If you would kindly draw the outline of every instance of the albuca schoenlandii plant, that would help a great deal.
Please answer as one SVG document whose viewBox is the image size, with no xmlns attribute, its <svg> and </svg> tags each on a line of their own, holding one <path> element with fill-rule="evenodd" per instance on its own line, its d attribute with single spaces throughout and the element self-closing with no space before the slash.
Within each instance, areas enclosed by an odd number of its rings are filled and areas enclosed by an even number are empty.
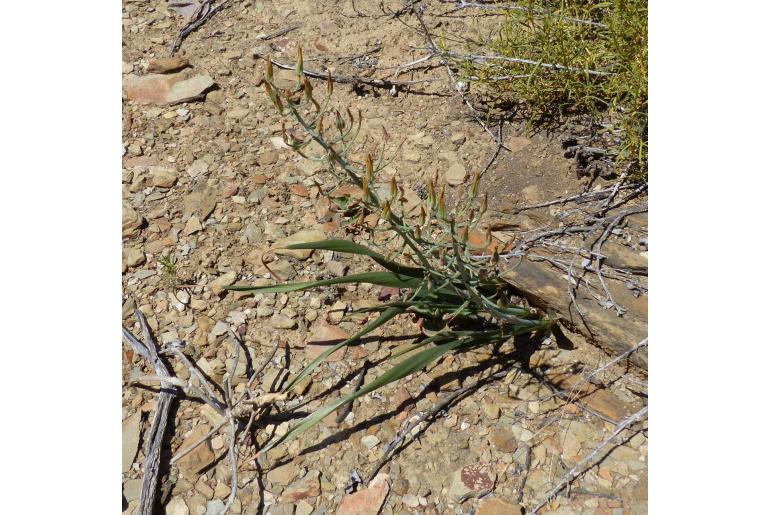
<svg viewBox="0 0 770 515">
<path fill-rule="evenodd" d="M 260 287 L 232 286 L 228 289 L 261 293 L 281 293 L 346 283 L 365 283 L 401 289 L 400 299 L 356 312 L 378 312 L 379 316 L 350 338 L 329 348 L 309 364 L 283 388 L 286 393 L 311 373 L 331 354 L 342 347 L 356 344 L 364 336 L 401 314 L 412 314 L 422 320 L 425 337 L 389 359 L 399 358 L 399 362 L 359 390 L 324 405 L 267 446 L 263 451 L 296 436 L 310 428 L 336 409 L 368 393 L 420 370 L 449 351 L 461 352 L 487 345 L 500 344 L 516 335 L 549 329 L 551 318 L 538 316 L 531 308 L 509 304 L 512 293 L 508 284 L 497 277 L 498 255 L 472 256 L 468 243 L 469 234 L 477 227 L 487 207 L 486 196 L 479 198 L 479 174 L 452 210 L 448 209 L 445 190 L 431 180 L 427 183 L 427 200 L 418 208 L 407 209 L 403 191 L 393 177 L 385 195 L 375 187 L 378 174 L 389 164 L 383 160 L 384 144 L 376 162 L 368 154 L 363 164 L 356 164 L 349 157 L 356 145 L 361 123 L 361 114 L 356 118 L 348 110 L 346 118 L 329 108 L 334 86 L 329 76 L 323 101 L 319 103 L 314 97 L 314 90 L 304 73 L 300 48 L 297 61 L 297 85 L 292 91 L 281 91 L 274 83 L 272 64 L 268 61 L 264 81 L 266 91 L 279 113 L 298 126 L 283 132 L 285 143 L 304 157 L 324 162 L 327 170 L 335 176 L 339 185 L 352 184 L 361 189 L 358 216 L 377 214 L 383 223 L 374 229 L 385 241 L 380 244 L 383 248 L 399 243 L 403 262 L 398 262 L 382 253 L 350 241 L 333 239 L 292 245 L 288 249 L 315 249 L 367 256 L 382 267 L 382 271 L 358 273 L 331 279 Z M 309 156 L 308 150 L 313 143 L 321 155 Z"/>
</svg>

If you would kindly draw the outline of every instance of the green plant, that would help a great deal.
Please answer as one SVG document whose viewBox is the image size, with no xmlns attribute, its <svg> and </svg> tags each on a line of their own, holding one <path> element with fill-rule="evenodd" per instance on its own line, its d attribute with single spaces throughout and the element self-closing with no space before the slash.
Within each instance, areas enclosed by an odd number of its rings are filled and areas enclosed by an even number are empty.
<svg viewBox="0 0 770 515">
<path fill-rule="evenodd" d="M 468 46 L 466 54 L 444 50 L 467 79 L 479 81 L 485 86 L 484 91 L 498 100 L 510 99 L 515 102 L 531 123 L 562 118 L 569 114 L 588 113 L 603 126 L 605 139 L 618 164 L 631 165 L 636 176 L 645 177 L 647 172 L 647 114 L 648 92 L 647 59 L 647 0 L 532 0 L 516 3 L 517 9 L 506 9 L 510 4 L 489 5 L 489 9 L 500 8 L 504 17 L 497 35 L 490 39 L 480 36 L 476 43 Z"/>
<path fill-rule="evenodd" d="M 338 349 L 359 342 L 361 338 L 401 314 L 412 314 L 423 321 L 425 338 L 389 359 L 402 358 L 400 362 L 359 390 L 323 406 L 269 445 L 263 451 L 304 432 L 337 408 L 380 387 L 420 370 L 448 352 L 463 352 L 484 345 L 499 344 L 518 334 L 547 330 L 552 320 L 548 317 L 541 318 L 530 308 L 509 304 L 513 294 L 508 284 L 498 278 L 498 251 L 491 256 L 474 256 L 468 244 L 469 235 L 478 225 L 487 207 L 486 196 L 480 198 L 478 173 L 464 196 L 456 199 L 454 209 L 448 209 L 445 189 L 438 190 L 437 180 L 428 180 L 426 203 L 410 208 L 394 176 L 381 188 L 376 181 L 388 163 L 383 160 L 385 144 L 381 148 L 376 163 L 368 153 L 360 165 L 348 158 L 359 147 L 360 112 L 357 119 L 348 110 L 346 118 L 329 108 L 334 86 L 329 78 L 324 100 L 320 103 L 314 98 L 312 86 L 303 74 L 301 49 L 297 61 L 297 86 L 291 91 L 282 91 L 274 85 L 272 64 L 268 61 L 265 79 L 266 92 L 282 116 L 293 119 L 297 126 L 283 131 L 285 143 L 305 157 L 322 161 L 340 184 L 350 183 L 360 188 L 360 198 L 351 214 L 359 218 L 378 214 L 379 222 L 372 230 L 380 240 L 377 244 L 384 249 L 390 248 L 403 258 L 403 263 L 362 245 L 346 240 L 329 240 L 291 245 L 288 249 L 314 249 L 366 256 L 382 267 L 381 271 L 358 273 L 332 279 L 258 287 L 231 286 L 227 289 L 260 293 L 290 292 L 337 284 L 363 283 L 400 288 L 400 298 L 357 312 L 378 312 L 379 316 L 349 339 L 329 348 L 284 386 L 285 393 L 311 373 L 330 355 Z M 320 154 L 311 156 L 308 150 L 315 147 Z"/>
<path fill-rule="evenodd" d="M 162 255 L 158 258 L 158 262 L 161 266 L 162 270 L 163 279 L 167 286 L 172 289 L 177 289 L 180 283 L 178 275 L 176 260 L 176 256 L 169 252 L 168 254 Z"/>
</svg>

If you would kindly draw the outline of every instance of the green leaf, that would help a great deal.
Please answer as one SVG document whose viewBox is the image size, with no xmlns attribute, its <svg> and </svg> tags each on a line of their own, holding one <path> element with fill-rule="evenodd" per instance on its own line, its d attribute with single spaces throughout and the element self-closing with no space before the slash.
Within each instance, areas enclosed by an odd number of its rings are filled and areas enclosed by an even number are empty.
<svg viewBox="0 0 770 515">
<path fill-rule="evenodd" d="M 388 270 L 395 273 L 422 278 L 425 274 L 421 268 L 411 267 L 405 266 L 386 259 L 383 255 L 363 246 L 347 240 L 340 240 L 330 239 L 321 241 L 293 244 L 284 248 L 289 249 L 304 249 L 331 250 L 336 252 L 361 255 L 365 255 L 372 258 L 376 262 Z"/>
<path fill-rule="evenodd" d="M 292 439 L 306 431 L 315 425 L 337 408 L 392 382 L 399 380 L 423 368 L 444 354 L 460 346 L 465 341 L 461 340 L 455 340 L 423 351 L 409 358 L 394 366 L 377 378 L 359 390 L 325 405 L 320 408 L 293 427 L 283 436 L 267 444 L 259 453 L 263 453 L 276 446 Z"/>
<path fill-rule="evenodd" d="M 352 344 L 370 332 L 384 324 L 399 314 L 403 313 L 404 309 L 397 307 L 389 307 L 376 319 L 368 324 L 352 337 L 329 348 L 320 355 L 308 365 L 294 378 L 284 387 L 284 392 L 288 392 L 302 379 L 311 373 L 330 355 L 337 350 L 345 346 Z"/>
<path fill-rule="evenodd" d="M 353 274 L 341 277 L 325 280 L 282 284 L 267 286 L 250 286 L 236 285 L 226 286 L 225 289 L 235 291 L 251 291 L 257 293 L 280 293 L 289 292 L 324 286 L 339 284 L 358 283 L 369 283 L 387 287 L 408 288 L 416 288 L 422 283 L 422 279 L 391 272 L 367 272 L 365 273 Z"/>
</svg>

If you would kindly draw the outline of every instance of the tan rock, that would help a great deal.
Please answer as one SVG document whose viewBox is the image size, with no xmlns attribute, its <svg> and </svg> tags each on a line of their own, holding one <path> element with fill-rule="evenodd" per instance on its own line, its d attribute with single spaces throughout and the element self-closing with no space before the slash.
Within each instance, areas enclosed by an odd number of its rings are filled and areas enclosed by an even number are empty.
<svg viewBox="0 0 770 515">
<path fill-rule="evenodd" d="M 188 479 L 197 479 L 199 473 L 210 466 L 216 458 L 209 438 L 193 450 L 178 461 L 178 466 L 184 477 Z M 206 424 L 200 424 L 187 436 L 180 448 L 186 449 L 206 435 L 212 428 Z"/>
<path fill-rule="evenodd" d="M 189 66 L 189 61 L 186 59 L 178 57 L 165 58 L 155 59 L 150 61 L 147 69 L 148 73 L 155 73 L 164 74 L 179 71 Z"/>
<path fill-rule="evenodd" d="M 126 79 L 126 94 L 127 98 L 140 104 L 151 104 L 162 105 L 167 103 L 167 97 L 174 83 L 184 80 L 181 74 L 162 75 L 158 74 L 149 74 L 144 76 L 128 75 Z"/>
<path fill-rule="evenodd" d="M 166 102 L 170 104 L 174 104 L 195 99 L 201 95 L 214 85 L 214 80 L 207 75 L 197 75 L 193 77 L 182 81 L 176 82 L 172 85 L 166 96 Z"/>
<path fill-rule="evenodd" d="M 323 230 L 315 228 L 311 229 L 302 230 L 285 238 L 280 239 L 276 243 L 276 247 L 284 247 L 289 245 L 312 242 L 321 241 L 326 239 L 326 235 Z M 276 254 L 291 256 L 301 260 L 305 260 L 309 258 L 313 251 L 309 249 L 298 250 L 294 250 L 282 248 L 277 248 L 275 251 Z"/>
<path fill-rule="evenodd" d="M 509 429 L 502 427 L 498 427 L 491 430 L 488 436 L 490 443 L 498 450 L 505 453 L 514 453 L 518 447 L 518 445 L 512 433 Z"/>
<path fill-rule="evenodd" d="M 204 229 L 197 217 L 193 216 L 188 219 L 183 230 L 183 235 L 188 236 L 200 231 Z"/>
<path fill-rule="evenodd" d="M 288 463 L 287 464 L 274 468 L 267 473 L 267 478 L 271 483 L 285 486 L 290 484 L 299 474 L 299 469 L 294 463 Z"/>
<path fill-rule="evenodd" d="M 144 222 L 144 220 L 133 208 L 128 202 L 123 201 L 122 208 L 122 237 L 132 237 L 138 235 L 141 227 Z"/>
<path fill-rule="evenodd" d="M 497 498 L 487 498 L 480 502 L 476 511 L 476 515 L 520 515 L 524 513 L 524 509 L 521 505 L 507 502 Z"/>
<path fill-rule="evenodd" d="M 305 350 L 306 359 L 311 360 L 315 359 L 332 346 L 350 338 L 350 334 L 336 326 L 324 324 L 314 326 L 312 334 L 307 343 Z M 334 352 L 326 358 L 326 361 L 338 361 L 343 359 L 346 348 L 342 347 Z"/>
<path fill-rule="evenodd" d="M 208 286 L 214 294 L 219 294 L 223 292 L 225 286 L 229 286 L 235 282 L 237 275 L 235 271 L 230 271 L 218 277 L 209 283 Z"/>
<path fill-rule="evenodd" d="M 451 164 L 445 173 L 445 179 L 448 184 L 455 186 L 462 184 L 465 180 L 467 176 L 467 172 L 463 164 L 459 162 Z"/>
<path fill-rule="evenodd" d="M 150 167 L 151 182 L 153 186 L 165 188 L 170 188 L 177 182 L 177 174 L 171 169 L 158 166 Z"/>
<path fill-rule="evenodd" d="M 128 472 L 138 451 L 138 447 L 140 438 L 141 424 L 141 412 L 137 412 L 123 421 L 122 428 L 122 472 Z"/>
</svg>

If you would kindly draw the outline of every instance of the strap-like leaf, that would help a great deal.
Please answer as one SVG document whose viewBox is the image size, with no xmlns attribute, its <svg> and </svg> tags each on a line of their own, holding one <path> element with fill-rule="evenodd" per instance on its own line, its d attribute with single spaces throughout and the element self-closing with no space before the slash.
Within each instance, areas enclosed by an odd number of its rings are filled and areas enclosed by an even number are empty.
<svg viewBox="0 0 770 515">
<path fill-rule="evenodd" d="M 289 245 L 285 249 L 305 249 L 328 250 L 343 253 L 363 255 L 370 257 L 376 262 L 388 270 L 392 272 L 413 277 L 424 277 L 424 271 L 420 268 L 404 266 L 386 259 L 383 255 L 372 250 L 366 247 L 347 240 L 340 240 L 330 239 L 313 242 L 308 242 Z"/>
<path fill-rule="evenodd" d="M 279 444 L 290 440 L 311 428 L 339 407 L 354 400 L 383 386 L 407 376 L 421 369 L 441 356 L 463 344 L 464 340 L 455 340 L 423 351 L 402 361 L 362 388 L 323 406 L 297 424 L 281 437 L 267 444 L 259 453 L 263 453 Z"/>
<path fill-rule="evenodd" d="M 416 288 L 423 281 L 421 279 L 392 272 L 366 272 L 325 280 L 282 284 L 267 286 L 259 286 L 237 285 L 226 286 L 225 289 L 235 291 L 251 291 L 257 293 L 280 293 L 289 292 L 324 286 L 339 284 L 358 283 L 369 283 L 387 287 L 408 288 Z"/>
<path fill-rule="evenodd" d="M 389 307 L 376 319 L 368 324 L 352 337 L 333 346 L 331 346 L 309 364 L 294 378 L 284 387 L 284 392 L 288 392 L 302 379 L 314 371 L 317 366 L 325 360 L 330 355 L 337 350 L 345 346 L 350 345 L 358 340 L 370 332 L 384 324 L 399 314 L 403 313 L 404 309 L 397 307 Z"/>
</svg>

